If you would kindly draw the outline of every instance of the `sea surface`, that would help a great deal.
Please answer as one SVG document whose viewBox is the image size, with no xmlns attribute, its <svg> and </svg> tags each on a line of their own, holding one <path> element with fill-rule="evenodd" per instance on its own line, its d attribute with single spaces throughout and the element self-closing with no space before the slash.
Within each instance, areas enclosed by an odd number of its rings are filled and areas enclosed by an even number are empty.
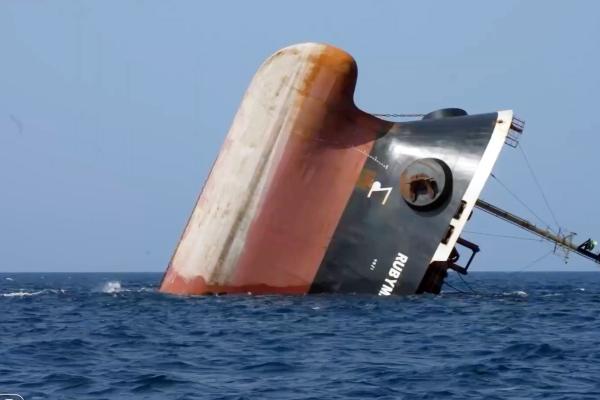
<svg viewBox="0 0 600 400">
<path fill-rule="evenodd" d="M 441 296 L 386 297 L 351 295 L 174 297 L 156 292 L 161 274 L 0 274 L 0 393 L 17 393 L 28 399 L 545 399 L 600 399 L 600 273 L 480 273 L 467 276 L 468 286 L 453 276 Z"/>
</svg>

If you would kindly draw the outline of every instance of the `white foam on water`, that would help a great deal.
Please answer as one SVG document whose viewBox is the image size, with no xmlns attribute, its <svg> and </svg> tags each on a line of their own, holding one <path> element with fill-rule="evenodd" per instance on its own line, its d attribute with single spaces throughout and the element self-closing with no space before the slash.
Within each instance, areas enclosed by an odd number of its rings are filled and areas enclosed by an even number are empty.
<svg viewBox="0 0 600 400">
<path fill-rule="evenodd" d="M 21 291 L 17 292 L 5 293 L 0 294 L 4 297 L 19 297 L 32 296 L 40 294 L 44 292 L 45 291 L 30 292 Z"/>
<path fill-rule="evenodd" d="M 21 297 L 34 296 L 46 293 L 65 293 L 65 290 L 61 289 L 43 289 L 43 290 L 31 292 L 20 290 L 16 292 L 2 293 L 0 293 L 0 296 L 5 297 Z"/>
<path fill-rule="evenodd" d="M 5 277 L 5 280 L 10 281 L 14 281 L 14 279 L 9 277 Z"/>
<path fill-rule="evenodd" d="M 549 293 L 542 295 L 542 297 L 554 297 L 563 296 L 563 293 Z"/>
<path fill-rule="evenodd" d="M 519 291 L 507 292 L 503 293 L 503 295 L 508 296 L 526 297 L 528 297 L 528 293 L 527 292 L 518 290 Z"/>
<path fill-rule="evenodd" d="M 130 289 L 123 287 L 120 281 L 109 281 L 104 284 L 101 289 L 102 293 L 112 294 L 128 292 L 139 292 L 137 293 L 146 292 L 155 292 L 155 289 L 151 287 L 143 287 L 136 289 Z"/>
<path fill-rule="evenodd" d="M 118 293 L 124 291 L 119 281 L 110 281 L 105 283 L 101 290 L 103 293 L 107 293 L 111 294 L 114 293 Z"/>
</svg>

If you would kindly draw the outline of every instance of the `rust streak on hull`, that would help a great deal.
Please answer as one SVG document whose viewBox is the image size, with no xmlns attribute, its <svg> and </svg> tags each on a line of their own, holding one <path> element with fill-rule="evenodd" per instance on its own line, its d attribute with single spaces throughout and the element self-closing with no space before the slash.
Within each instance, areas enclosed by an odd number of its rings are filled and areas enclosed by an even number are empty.
<svg viewBox="0 0 600 400">
<path fill-rule="evenodd" d="M 277 53 L 261 67 L 255 79 L 261 87 L 251 86 L 240 109 L 250 108 L 256 114 L 265 113 L 258 122 L 252 121 L 253 115 L 237 115 L 215 167 L 211 173 L 160 287 L 160 291 L 181 294 L 228 293 L 305 293 L 309 290 L 325 252 L 376 138 L 390 124 L 364 113 L 354 106 L 353 97 L 357 74 L 355 61 L 346 53 L 332 46 L 309 44 L 285 49 Z M 224 177 L 224 164 L 235 162 L 228 154 L 240 155 L 251 151 L 258 151 L 262 156 L 254 162 L 255 173 L 245 178 L 240 175 L 236 186 L 247 189 L 237 191 L 220 182 Z M 278 75 L 277 69 L 286 66 L 285 59 L 303 54 L 304 65 L 292 76 L 284 76 L 269 92 L 267 75 Z M 206 203 L 220 201 L 227 212 L 235 214 L 233 218 L 223 218 L 223 223 L 230 223 L 222 233 L 219 224 L 220 212 L 211 212 Z M 238 139 L 240 132 L 258 134 L 260 129 L 270 130 L 271 134 L 263 144 L 257 139 L 249 145 Z M 211 228 L 221 236 L 211 239 Z M 244 199 L 235 203 L 239 195 Z"/>
</svg>

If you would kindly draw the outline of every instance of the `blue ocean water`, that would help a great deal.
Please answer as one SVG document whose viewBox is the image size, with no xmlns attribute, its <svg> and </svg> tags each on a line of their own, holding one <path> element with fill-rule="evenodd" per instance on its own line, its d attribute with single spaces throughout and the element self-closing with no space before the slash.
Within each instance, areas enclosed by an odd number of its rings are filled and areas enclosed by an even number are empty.
<svg viewBox="0 0 600 400">
<path fill-rule="evenodd" d="M 474 293 L 455 277 L 449 281 L 461 294 L 448 286 L 441 296 L 383 297 L 351 295 L 175 297 L 156 293 L 160 274 L 0 274 L 0 393 L 18 393 L 27 399 L 471 399 L 600 399 L 600 273 L 522 273 L 472 273 L 467 279 Z"/>
</svg>

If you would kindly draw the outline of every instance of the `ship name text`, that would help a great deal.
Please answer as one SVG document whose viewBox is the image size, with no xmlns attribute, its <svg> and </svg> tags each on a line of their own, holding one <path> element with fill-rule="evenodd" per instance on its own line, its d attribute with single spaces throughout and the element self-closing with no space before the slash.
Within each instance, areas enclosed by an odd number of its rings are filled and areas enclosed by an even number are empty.
<svg viewBox="0 0 600 400">
<path fill-rule="evenodd" d="M 385 280 L 378 294 L 381 296 L 386 296 L 391 295 L 400 277 L 408 259 L 408 257 L 402 253 L 398 253 L 391 267 L 388 272 L 388 276 Z"/>
</svg>

